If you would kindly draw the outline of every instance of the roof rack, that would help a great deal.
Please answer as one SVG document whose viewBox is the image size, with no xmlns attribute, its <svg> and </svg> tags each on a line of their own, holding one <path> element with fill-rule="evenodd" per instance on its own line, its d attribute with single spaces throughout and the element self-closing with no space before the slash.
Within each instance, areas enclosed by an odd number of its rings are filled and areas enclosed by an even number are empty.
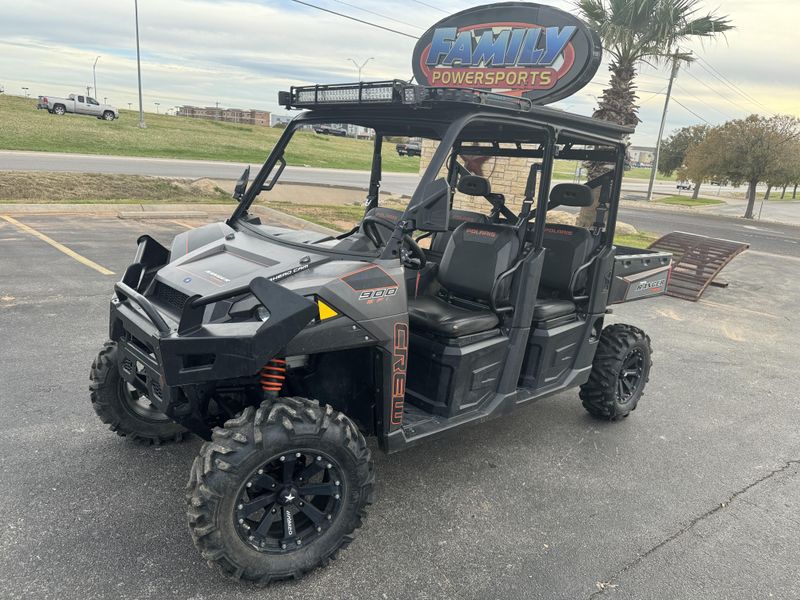
<svg viewBox="0 0 800 600">
<path fill-rule="evenodd" d="M 511 96 L 480 90 L 465 88 L 439 87 L 422 86 L 395 79 L 385 81 L 303 86 L 292 86 L 289 91 L 279 91 L 279 104 L 288 108 L 311 108 L 385 104 L 421 105 L 437 102 L 473 104 L 526 112 L 534 106 L 529 98 Z"/>
</svg>

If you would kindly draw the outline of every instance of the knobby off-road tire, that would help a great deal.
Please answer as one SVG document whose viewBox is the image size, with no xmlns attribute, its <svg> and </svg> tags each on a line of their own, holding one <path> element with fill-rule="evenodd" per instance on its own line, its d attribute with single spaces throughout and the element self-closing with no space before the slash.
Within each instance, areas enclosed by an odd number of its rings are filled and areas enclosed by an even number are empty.
<svg viewBox="0 0 800 600">
<path fill-rule="evenodd" d="M 635 409 L 648 381 L 652 363 L 650 338 L 640 329 L 627 324 L 615 324 L 607 327 L 602 331 L 589 379 L 580 389 L 580 397 L 584 407 L 593 417 L 604 420 L 615 421 L 628 416 Z"/>
<path fill-rule="evenodd" d="M 130 438 L 136 442 L 147 445 L 183 440 L 188 433 L 183 427 L 174 422 L 147 402 L 146 398 L 133 391 L 119 374 L 117 346 L 115 342 L 107 341 L 92 364 L 90 374 L 90 389 L 92 406 L 102 422 L 109 425 L 109 429 L 121 436 Z"/>
<path fill-rule="evenodd" d="M 303 398 L 281 398 L 266 401 L 257 409 L 249 406 L 238 416 L 213 431 L 212 441 L 204 444 L 193 464 L 187 489 L 187 514 L 190 533 L 196 546 L 209 564 L 228 577 L 256 582 L 263 585 L 283 579 L 296 579 L 312 569 L 325 565 L 353 540 L 353 534 L 366 516 L 366 506 L 372 502 L 374 475 L 370 452 L 360 431 L 345 415 L 315 401 Z M 311 488 L 295 482 L 314 469 L 318 464 L 314 477 L 323 478 L 315 487 L 336 486 L 319 497 L 304 495 Z M 257 501 L 264 508 L 253 517 L 251 509 Z M 297 511 L 287 526 L 285 511 Z M 316 520 L 312 522 L 302 511 L 310 509 Z"/>
</svg>

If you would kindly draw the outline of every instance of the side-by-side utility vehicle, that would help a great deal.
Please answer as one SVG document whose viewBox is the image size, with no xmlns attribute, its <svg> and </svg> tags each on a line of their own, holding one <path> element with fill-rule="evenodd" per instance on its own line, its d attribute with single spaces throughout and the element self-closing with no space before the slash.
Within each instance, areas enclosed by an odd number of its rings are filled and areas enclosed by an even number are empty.
<svg viewBox="0 0 800 600">
<path fill-rule="evenodd" d="M 429 87 L 389 81 L 293 88 L 280 94 L 280 105 L 305 110 L 286 129 L 251 184 L 245 172 L 236 187 L 237 206 L 228 220 L 181 233 L 166 247 L 147 235 L 140 236 L 135 258 L 115 287 L 110 309 L 110 338 L 91 367 L 91 399 L 98 416 L 119 434 L 152 444 L 181 439 L 188 431 L 206 439 L 189 475 L 188 516 L 189 530 L 203 558 L 231 577 L 263 582 L 295 577 L 326 563 L 351 540 L 372 501 L 375 477 L 366 437 L 374 437 L 381 451 L 396 452 L 469 424 L 504 415 L 539 398 L 579 386 L 583 406 L 594 417 L 616 421 L 633 411 L 650 376 L 651 342 L 642 330 L 623 324 L 603 325 L 611 304 L 663 295 L 671 266 L 670 254 L 613 245 L 628 128 L 533 105 L 529 100 L 473 90 Z M 350 123 L 375 130 L 372 165 L 363 219 L 351 230 L 337 236 L 262 224 L 252 203 L 275 186 L 285 166 L 287 145 L 305 129 L 327 123 Z M 439 143 L 404 211 L 379 205 L 383 140 L 390 136 L 418 137 Z M 518 212 L 470 164 L 523 158 L 524 199 Z M 586 184 L 550 183 L 555 158 L 608 164 L 608 173 Z M 594 223 L 588 228 L 547 223 L 548 212 L 557 207 L 595 207 Z M 456 193 L 487 207 L 481 213 L 453 209 Z"/>
</svg>

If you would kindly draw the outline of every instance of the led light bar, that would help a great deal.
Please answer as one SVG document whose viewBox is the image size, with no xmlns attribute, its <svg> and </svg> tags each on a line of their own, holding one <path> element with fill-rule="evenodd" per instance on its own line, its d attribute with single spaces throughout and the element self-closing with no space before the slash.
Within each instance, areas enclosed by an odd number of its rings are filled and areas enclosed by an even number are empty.
<svg viewBox="0 0 800 600">
<path fill-rule="evenodd" d="M 308 108 L 337 105 L 382 104 L 395 104 L 418 105 L 429 102 L 442 102 L 476 104 L 505 108 L 520 111 L 529 111 L 533 103 L 527 98 L 515 97 L 479 90 L 463 88 L 430 87 L 410 84 L 401 80 L 339 84 L 293 87 L 288 91 L 279 92 L 279 104 L 291 108 Z"/>
<path fill-rule="evenodd" d="M 345 84 L 292 87 L 289 92 L 280 92 L 279 97 L 279 103 L 288 106 L 309 106 L 341 104 L 386 103 L 402 101 L 404 82 L 397 80 L 389 81 Z"/>
</svg>

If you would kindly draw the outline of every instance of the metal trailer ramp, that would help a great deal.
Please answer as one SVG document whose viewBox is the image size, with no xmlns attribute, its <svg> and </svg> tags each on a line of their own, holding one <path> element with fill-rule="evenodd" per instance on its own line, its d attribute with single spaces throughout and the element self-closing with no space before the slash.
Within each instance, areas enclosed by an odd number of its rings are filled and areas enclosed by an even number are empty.
<svg viewBox="0 0 800 600">
<path fill-rule="evenodd" d="M 709 285 L 727 286 L 727 284 L 713 281 L 719 272 L 737 255 L 750 247 L 748 243 L 732 241 L 683 232 L 673 232 L 665 235 L 650 245 L 648 248 L 671 252 L 673 256 L 673 266 L 666 294 L 672 296 L 692 301 L 698 301 Z"/>
</svg>

